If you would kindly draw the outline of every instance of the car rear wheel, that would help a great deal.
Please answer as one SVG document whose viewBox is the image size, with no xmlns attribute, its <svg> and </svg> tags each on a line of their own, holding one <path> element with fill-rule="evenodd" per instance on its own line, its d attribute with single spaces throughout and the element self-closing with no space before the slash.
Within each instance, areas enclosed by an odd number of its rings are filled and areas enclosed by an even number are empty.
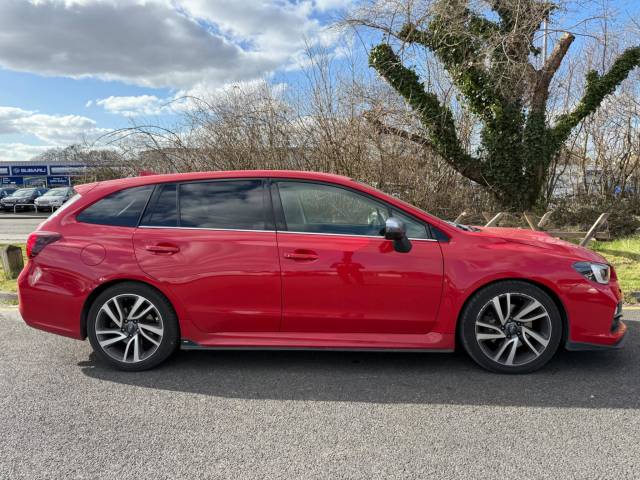
<svg viewBox="0 0 640 480">
<path fill-rule="evenodd" d="M 179 339 L 178 321 L 174 311 L 167 299 L 151 287 L 133 282 L 126 282 L 107 289 L 96 298 L 89 311 L 87 319 L 87 332 L 91 345 L 100 359 L 121 370 L 138 371 L 153 368 L 168 358 L 176 349 Z"/>
<path fill-rule="evenodd" d="M 520 281 L 506 281 L 491 285 L 477 292 L 466 305 L 461 316 L 461 341 L 468 354 L 481 366 L 490 371 L 502 373 L 526 373 L 534 371 L 545 365 L 555 354 L 560 344 L 563 333 L 562 319 L 556 305 L 546 292 L 531 284 Z"/>
</svg>

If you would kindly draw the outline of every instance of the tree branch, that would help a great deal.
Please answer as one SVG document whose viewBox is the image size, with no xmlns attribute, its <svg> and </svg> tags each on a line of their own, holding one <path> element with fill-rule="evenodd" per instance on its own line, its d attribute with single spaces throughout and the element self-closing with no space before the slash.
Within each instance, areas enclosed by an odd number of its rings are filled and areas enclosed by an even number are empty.
<svg viewBox="0 0 640 480">
<path fill-rule="evenodd" d="M 575 38 L 571 33 L 565 33 L 560 39 L 554 48 L 551 54 L 547 59 L 541 70 L 536 71 L 536 80 L 533 92 L 531 104 L 532 110 L 544 112 L 549 93 L 549 87 L 552 79 L 559 68 L 568 50 Z"/>
<path fill-rule="evenodd" d="M 412 24 L 405 24 L 397 36 L 406 42 L 419 44 L 431 50 L 445 66 L 458 90 L 464 95 L 472 111 L 490 121 L 493 115 L 491 110 L 494 105 L 503 103 L 503 98 L 495 88 L 494 80 L 481 66 L 484 61 L 480 54 L 481 48 L 470 35 L 453 35 L 445 19 L 437 17 L 429 25 L 428 30 L 421 30 Z M 483 24 L 486 29 L 491 22 L 486 21 L 486 26 L 478 17 L 474 22 L 472 14 L 468 13 L 466 17 L 467 28 L 472 28 L 477 31 Z"/>
<path fill-rule="evenodd" d="M 640 66 L 640 46 L 626 49 L 615 61 L 608 72 L 601 76 L 594 70 L 590 71 L 586 77 L 586 85 L 583 97 L 572 112 L 562 115 L 558 119 L 555 126 L 550 130 L 551 138 L 554 144 L 559 146 L 564 142 L 576 125 L 586 117 L 596 111 L 606 96 L 612 94 L 619 85 L 629 74 L 634 68 Z"/>
<path fill-rule="evenodd" d="M 458 139 L 452 113 L 448 107 L 441 104 L 436 95 L 430 92 L 426 92 L 416 73 L 403 65 L 398 57 L 388 44 L 380 44 L 370 52 L 369 61 L 371 66 L 401 95 L 419 116 L 422 124 L 426 127 L 430 135 L 428 140 L 438 154 L 448 163 L 466 177 L 481 184 L 486 184 L 478 160 L 464 151 Z"/>
<path fill-rule="evenodd" d="M 433 144 L 426 138 L 417 134 L 409 132 L 405 130 L 390 126 L 381 121 L 371 110 L 363 114 L 363 116 L 379 133 L 387 135 L 393 135 L 413 142 L 429 149 L 436 154 L 437 150 Z"/>
</svg>

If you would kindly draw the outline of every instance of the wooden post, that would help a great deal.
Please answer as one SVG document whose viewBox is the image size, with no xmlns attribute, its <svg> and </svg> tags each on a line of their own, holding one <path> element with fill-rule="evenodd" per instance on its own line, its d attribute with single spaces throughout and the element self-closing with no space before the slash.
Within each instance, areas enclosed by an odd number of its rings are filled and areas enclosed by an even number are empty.
<svg viewBox="0 0 640 480">
<path fill-rule="evenodd" d="M 5 277 L 8 280 L 17 278 L 24 266 L 21 248 L 13 245 L 4 246 L 0 251 L 0 256 Z"/>
<path fill-rule="evenodd" d="M 540 229 L 544 227 L 548 222 L 553 212 L 551 211 L 547 211 L 542 217 L 536 226 Z"/>
<path fill-rule="evenodd" d="M 505 212 L 500 212 L 498 213 L 486 223 L 485 227 L 491 227 L 496 226 L 496 225 L 501 218 L 503 217 L 504 213 Z"/>
<path fill-rule="evenodd" d="M 598 218 L 581 241 L 579 246 L 586 246 L 596 234 L 600 226 L 608 219 L 609 213 L 602 213 Z"/>
<path fill-rule="evenodd" d="M 526 212 L 523 212 L 523 216 L 525 220 L 530 228 L 530 229 L 535 231 L 538 230 L 533 220 L 533 216 L 530 214 Z"/>
<path fill-rule="evenodd" d="M 454 223 L 459 223 L 461 222 L 463 218 L 467 216 L 467 212 L 465 210 L 458 215 L 454 221 Z"/>
</svg>

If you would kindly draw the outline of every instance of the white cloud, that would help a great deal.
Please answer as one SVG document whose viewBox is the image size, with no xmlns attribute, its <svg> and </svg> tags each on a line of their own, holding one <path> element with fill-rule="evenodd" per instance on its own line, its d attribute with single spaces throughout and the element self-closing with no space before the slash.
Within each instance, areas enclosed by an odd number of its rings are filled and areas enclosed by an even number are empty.
<svg viewBox="0 0 640 480">
<path fill-rule="evenodd" d="M 5 161 L 11 161 L 22 162 L 31 160 L 34 157 L 53 147 L 48 145 L 43 146 L 37 145 L 33 145 L 22 143 L 0 143 L 0 162 Z"/>
<path fill-rule="evenodd" d="M 107 98 L 97 100 L 89 103 L 103 107 L 107 112 L 130 117 L 142 115 L 158 115 L 164 113 L 169 113 L 173 110 L 166 102 L 153 95 L 141 95 L 139 96 L 111 96 Z"/>
<path fill-rule="evenodd" d="M 338 9 L 345 9 L 349 7 L 353 4 L 353 0 L 315 0 L 315 4 L 317 9 L 322 11 L 326 11 Z"/>
<path fill-rule="evenodd" d="M 122 81 L 143 86 L 188 89 L 203 81 L 215 87 L 228 83 L 259 78 L 287 65 L 307 44 L 325 44 L 332 40 L 315 16 L 320 11 L 345 5 L 345 0 L 304 0 L 294 3 L 282 0 L 0 0 L 0 66 L 14 70 L 76 78 L 89 77 Z"/>
<path fill-rule="evenodd" d="M 63 144 L 77 142 L 87 139 L 92 139 L 108 131 L 97 127 L 95 121 L 89 118 L 76 115 L 49 115 L 13 107 L 0 107 L 0 135 L 32 135 L 43 141 L 56 144 Z"/>
</svg>

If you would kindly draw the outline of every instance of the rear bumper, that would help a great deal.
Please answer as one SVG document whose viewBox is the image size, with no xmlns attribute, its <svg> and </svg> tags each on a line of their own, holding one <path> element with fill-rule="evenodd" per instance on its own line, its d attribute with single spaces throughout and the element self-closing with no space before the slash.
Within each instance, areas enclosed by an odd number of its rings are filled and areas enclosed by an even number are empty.
<svg viewBox="0 0 640 480">
<path fill-rule="evenodd" d="M 69 289 L 73 284 L 70 280 L 72 276 L 67 274 L 66 278 L 53 278 L 48 272 L 35 268 L 31 260 L 19 275 L 18 282 L 19 312 L 26 324 L 34 328 L 56 334 L 78 339 L 83 339 L 80 324 L 81 312 L 86 295 L 82 294 L 80 289 Z M 47 276 L 51 281 L 47 282 Z"/>
</svg>

